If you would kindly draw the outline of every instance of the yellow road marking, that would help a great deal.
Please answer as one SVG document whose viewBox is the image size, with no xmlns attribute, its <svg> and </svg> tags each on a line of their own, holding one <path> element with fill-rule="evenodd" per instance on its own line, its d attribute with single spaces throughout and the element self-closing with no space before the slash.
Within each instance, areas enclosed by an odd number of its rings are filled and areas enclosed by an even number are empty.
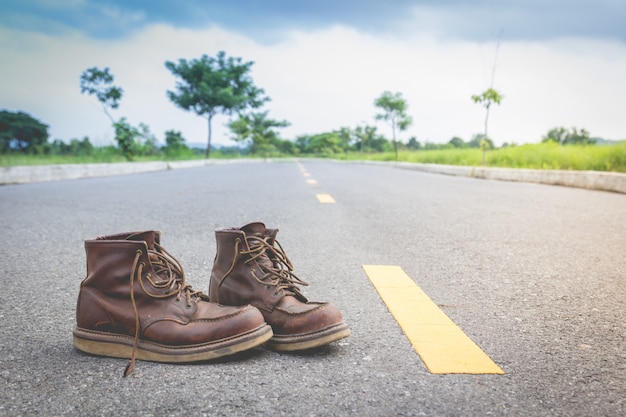
<svg viewBox="0 0 626 417">
<path fill-rule="evenodd" d="M 331 196 L 328 194 L 317 194 L 316 196 L 319 202 L 322 203 L 335 203 L 335 201 L 332 196 Z"/>
<path fill-rule="evenodd" d="M 312 184 L 317 184 L 317 181 L 313 179 L 309 179 L 308 178 L 307 183 Z"/>
<path fill-rule="evenodd" d="M 490 359 L 412 280 L 399 266 L 373 265 L 363 265 L 363 269 L 414 348 L 430 372 L 436 374 L 504 374 L 503 370 Z"/>
</svg>

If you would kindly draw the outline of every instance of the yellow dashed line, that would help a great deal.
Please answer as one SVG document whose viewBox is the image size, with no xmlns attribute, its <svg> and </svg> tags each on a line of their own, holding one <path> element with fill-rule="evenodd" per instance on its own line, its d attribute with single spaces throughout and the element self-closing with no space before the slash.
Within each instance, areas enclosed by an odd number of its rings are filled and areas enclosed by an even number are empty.
<svg viewBox="0 0 626 417">
<path fill-rule="evenodd" d="M 317 194 L 316 196 L 319 202 L 322 203 L 335 203 L 335 201 L 332 196 L 331 196 L 328 194 Z"/>
<path fill-rule="evenodd" d="M 333 197 L 328 194 L 317 194 L 316 196 L 319 202 L 322 203 L 335 203 L 335 201 Z M 306 170 L 302 164 L 298 163 L 298 166 L 301 172 L 304 177 L 310 177 L 310 175 Z M 314 186 L 314 188 L 319 188 L 317 180 L 310 178 L 306 180 L 308 184 L 310 184 Z"/>
<path fill-rule="evenodd" d="M 419 355 L 430 372 L 436 374 L 504 374 L 501 368 L 497 365 L 425 294 L 399 266 L 369 265 L 363 265 L 363 269 L 414 348 Z"/>
</svg>

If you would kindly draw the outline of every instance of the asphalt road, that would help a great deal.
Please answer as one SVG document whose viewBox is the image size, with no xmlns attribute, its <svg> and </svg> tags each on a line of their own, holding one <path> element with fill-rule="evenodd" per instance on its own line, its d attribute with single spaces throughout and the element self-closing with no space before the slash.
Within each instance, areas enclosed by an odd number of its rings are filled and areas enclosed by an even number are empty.
<svg viewBox="0 0 626 417">
<path fill-rule="evenodd" d="M 86 416 L 90 415 L 337 416 L 626 416 L 626 195 L 553 186 L 459 178 L 377 166 L 302 161 L 307 178 L 296 162 L 217 165 L 153 173 L 0 187 L 1 278 L 0 329 L 0 415 Z M 181 261 L 192 286 L 206 290 L 215 249 L 214 228 L 240 226 L 257 219 L 280 229 L 278 237 L 301 277 L 312 284 L 303 291 L 313 300 L 331 300 L 340 306 L 353 335 L 326 348 L 299 354 L 279 354 L 261 348 L 217 362 L 183 365 L 139 362 L 130 378 L 122 378 L 126 360 L 90 356 L 73 349 L 71 338 L 78 290 L 85 273 L 84 239 L 134 230 L 161 229 L 164 247 Z M 503 375 L 430 375 L 362 270 L 362 264 L 399 265 L 507 374 Z M 318 193 L 330 194 L 336 202 L 324 205 L 315 198 Z"/>
</svg>

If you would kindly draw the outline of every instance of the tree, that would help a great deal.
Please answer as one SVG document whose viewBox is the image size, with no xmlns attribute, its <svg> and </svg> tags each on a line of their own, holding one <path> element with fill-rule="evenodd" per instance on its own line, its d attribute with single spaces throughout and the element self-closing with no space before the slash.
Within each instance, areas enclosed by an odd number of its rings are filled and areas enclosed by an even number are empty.
<svg viewBox="0 0 626 417">
<path fill-rule="evenodd" d="M 189 155 L 193 152 L 189 148 L 185 143 L 185 140 L 180 131 L 170 130 L 165 131 L 165 145 L 161 148 L 168 157 L 184 157 L 185 155 Z"/>
<path fill-rule="evenodd" d="M 406 114 L 406 112 L 408 105 L 399 92 L 394 94 L 386 90 L 380 97 L 376 99 L 374 103 L 376 107 L 380 108 L 383 112 L 376 115 L 376 120 L 383 120 L 389 123 L 392 128 L 392 138 L 395 152 L 396 160 L 398 160 L 398 154 L 396 134 L 396 130 L 403 131 L 407 129 L 412 123 L 412 118 Z"/>
<path fill-rule="evenodd" d="M 112 85 L 114 78 L 110 73 L 108 67 L 101 70 L 96 67 L 92 67 L 84 71 L 81 75 L 80 79 L 81 93 L 86 93 L 90 95 L 95 95 L 98 100 L 101 104 L 104 112 L 113 124 L 116 122 L 114 120 L 106 108 L 117 109 L 123 94 L 123 90 L 119 87 Z"/>
<path fill-rule="evenodd" d="M 173 130 L 167 130 L 165 133 L 165 145 L 163 149 L 167 156 L 178 156 L 183 152 L 188 150 L 189 148 L 186 146 L 184 137 L 182 136 L 182 132 Z"/>
<path fill-rule="evenodd" d="M 488 125 L 489 113 L 491 105 L 495 103 L 499 105 L 504 97 L 498 91 L 493 88 L 489 88 L 479 95 L 474 95 L 471 97 L 474 102 L 482 105 L 486 109 L 486 113 L 484 127 L 484 134 L 485 138 L 488 138 Z"/>
<path fill-rule="evenodd" d="M 47 150 L 49 154 L 56 155 L 69 155 L 88 156 L 93 154 L 95 148 L 86 135 L 82 140 L 75 139 L 71 139 L 69 144 L 64 142 L 59 139 L 55 139 L 49 146 Z"/>
<path fill-rule="evenodd" d="M 482 165 L 485 165 L 486 157 L 487 150 L 495 148 L 493 141 L 489 138 L 482 134 L 476 134 L 468 143 L 469 148 L 480 148 L 482 151 Z"/>
<path fill-rule="evenodd" d="M 472 137 L 472 139 L 466 144 L 471 148 L 482 148 L 485 146 L 481 143 L 484 141 L 487 143 L 487 147 L 492 149 L 496 147 L 495 146 L 493 142 L 490 138 L 486 137 L 482 134 L 477 134 Z"/>
<path fill-rule="evenodd" d="M 182 136 L 182 132 L 173 130 L 169 130 L 165 132 L 165 138 L 166 146 L 175 149 L 180 148 L 186 146 L 184 137 Z"/>
<path fill-rule="evenodd" d="M 411 137 L 407 143 L 407 148 L 415 150 L 417 150 L 421 149 L 421 145 L 419 141 L 414 137 Z"/>
<path fill-rule="evenodd" d="M 300 136 L 296 138 L 296 145 L 301 153 L 310 153 L 324 155 L 329 155 L 346 151 L 347 144 L 344 139 L 341 138 L 338 131 L 334 131 L 332 132 L 328 132 L 317 134 L 310 136 L 306 135 Z"/>
<path fill-rule="evenodd" d="M 186 111 L 193 111 L 199 116 L 207 118 L 208 126 L 208 140 L 205 155 L 206 159 L 210 156 L 211 140 L 211 123 L 214 116 L 218 114 L 232 115 L 235 111 L 239 113 L 248 108 L 257 108 L 270 99 L 264 96 L 264 90 L 256 87 L 248 74 L 253 62 L 242 63 L 241 58 L 227 57 L 224 51 L 220 51 L 215 58 L 204 55 L 199 59 L 187 60 L 181 59 L 176 63 L 168 61 L 164 65 L 179 79 L 176 84 L 176 91 L 167 91 L 168 98 L 177 106 Z"/>
<path fill-rule="evenodd" d="M 308 152 L 308 146 L 310 142 L 311 136 L 307 135 L 301 135 L 297 137 L 296 136 L 295 144 L 296 147 L 299 153 L 304 153 Z"/>
<path fill-rule="evenodd" d="M 340 136 L 338 132 L 334 131 L 335 132 L 330 132 L 313 135 L 310 139 L 307 145 L 307 152 L 324 155 L 329 155 L 344 152 L 346 143 Z"/>
<path fill-rule="evenodd" d="M 549 142 L 551 141 L 560 144 L 564 143 L 565 139 L 568 134 L 567 130 L 563 127 L 556 127 L 547 132 L 549 133 L 542 137 L 542 142 Z"/>
<path fill-rule="evenodd" d="M 463 148 L 467 146 L 467 144 L 460 138 L 455 136 L 448 142 L 452 147 L 457 148 Z"/>
<path fill-rule="evenodd" d="M 139 152 L 143 155 L 154 155 L 158 154 L 159 148 L 157 144 L 157 140 L 154 134 L 150 130 L 149 126 L 144 123 L 139 123 L 139 126 L 137 130 L 138 134 L 138 141 L 137 145 Z"/>
<path fill-rule="evenodd" d="M 0 149 L 2 153 L 15 149 L 25 153 L 31 153 L 36 152 L 38 148 L 46 143 L 48 139 L 48 126 L 24 112 L 11 112 L 4 110 L 0 112 Z"/>
<path fill-rule="evenodd" d="M 87 156 L 92 155 L 94 151 L 94 146 L 86 135 L 82 140 L 75 139 L 71 139 L 70 143 L 68 146 L 68 154 L 70 155 Z"/>
<path fill-rule="evenodd" d="M 358 140 L 355 130 L 354 130 L 349 127 L 341 127 L 337 132 L 338 136 L 340 139 L 344 144 L 344 150 L 347 152 L 349 148 L 352 143 Z"/>
<path fill-rule="evenodd" d="M 270 119 L 267 117 L 268 111 L 263 112 L 255 112 L 240 115 L 239 119 L 229 123 L 229 127 L 235 136 L 232 139 L 238 142 L 242 142 L 247 140 L 251 140 L 251 151 L 254 153 L 261 152 L 266 153 L 272 145 L 277 145 L 279 141 L 279 136 L 275 128 L 284 127 L 289 126 L 289 122 Z"/>
<path fill-rule="evenodd" d="M 384 136 L 379 134 L 375 134 L 375 135 L 367 140 L 366 145 L 366 149 L 370 149 L 374 151 L 381 152 L 386 152 L 392 150 L 392 146 L 388 140 Z"/>
<path fill-rule="evenodd" d="M 121 118 L 118 122 L 114 122 L 116 140 L 123 156 L 128 160 L 132 161 L 139 150 L 138 138 L 141 134 L 139 130 L 128 123 L 125 118 Z"/>
<path fill-rule="evenodd" d="M 286 154 L 294 155 L 298 152 L 298 148 L 297 146 L 293 141 L 284 139 L 277 139 L 275 145 L 279 152 Z"/>
<path fill-rule="evenodd" d="M 354 133 L 358 141 L 358 149 L 361 153 L 365 148 L 365 146 L 371 142 L 376 138 L 377 132 L 376 133 L 377 128 L 374 126 L 369 126 L 357 126 Z"/>
<path fill-rule="evenodd" d="M 569 144 L 593 144 L 596 142 L 595 139 L 590 138 L 589 132 L 584 129 L 579 130 L 574 127 L 569 131 L 562 127 L 557 128 L 553 128 L 542 138 L 542 142 L 546 142 L 551 141 L 564 145 Z"/>
</svg>

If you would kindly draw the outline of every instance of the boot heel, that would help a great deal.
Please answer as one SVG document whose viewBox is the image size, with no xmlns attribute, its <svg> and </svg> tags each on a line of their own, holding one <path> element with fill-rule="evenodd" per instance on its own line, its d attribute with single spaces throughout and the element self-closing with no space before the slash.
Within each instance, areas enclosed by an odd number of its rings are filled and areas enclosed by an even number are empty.
<svg viewBox="0 0 626 417">
<path fill-rule="evenodd" d="M 86 353 L 102 356 L 121 358 L 128 358 L 132 354 L 133 342 L 132 337 L 127 337 L 126 343 L 115 342 L 111 341 L 103 341 L 93 340 L 93 332 L 88 333 L 78 328 L 74 330 L 73 339 L 73 343 L 76 348 Z M 108 335 L 104 338 L 118 338 L 118 340 L 124 340 L 124 336 L 112 335 Z M 84 336 L 90 335 L 92 336 L 88 338 Z"/>
</svg>

